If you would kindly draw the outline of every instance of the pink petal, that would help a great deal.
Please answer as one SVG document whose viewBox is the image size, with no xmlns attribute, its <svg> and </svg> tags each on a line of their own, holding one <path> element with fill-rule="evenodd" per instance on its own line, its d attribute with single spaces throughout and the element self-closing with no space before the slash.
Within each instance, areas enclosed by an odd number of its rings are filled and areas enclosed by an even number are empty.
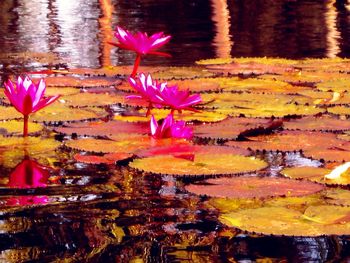
<svg viewBox="0 0 350 263">
<path fill-rule="evenodd" d="M 60 97 L 60 95 L 56 95 L 56 96 L 49 97 L 40 101 L 39 102 L 37 105 L 36 104 L 32 111 L 33 113 L 51 104 L 55 101 Z"/>
</svg>

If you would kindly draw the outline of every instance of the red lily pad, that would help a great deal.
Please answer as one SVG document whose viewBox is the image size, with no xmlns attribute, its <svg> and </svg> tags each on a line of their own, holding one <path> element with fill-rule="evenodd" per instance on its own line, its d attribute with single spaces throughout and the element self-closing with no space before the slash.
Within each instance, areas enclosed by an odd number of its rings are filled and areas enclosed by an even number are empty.
<svg viewBox="0 0 350 263">
<path fill-rule="evenodd" d="M 93 155 L 88 155 L 76 154 L 74 155 L 74 159 L 78 162 L 86 163 L 91 164 L 114 164 L 118 161 L 124 160 L 132 157 L 133 155 L 129 153 L 111 153 L 109 154 L 105 154 L 101 156 Z"/>
<path fill-rule="evenodd" d="M 204 195 L 212 197 L 237 198 L 264 198 L 274 196 L 302 196 L 312 194 L 320 191 L 324 189 L 322 185 L 306 181 L 299 181 L 285 178 L 257 177 L 246 177 L 243 176 L 239 177 L 233 177 L 229 178 L 225 177 L 206 180 L 204 185 L 195 184 L 191 184 L 185 187 L 186 190 L 197 195 Z"/>
</svg>

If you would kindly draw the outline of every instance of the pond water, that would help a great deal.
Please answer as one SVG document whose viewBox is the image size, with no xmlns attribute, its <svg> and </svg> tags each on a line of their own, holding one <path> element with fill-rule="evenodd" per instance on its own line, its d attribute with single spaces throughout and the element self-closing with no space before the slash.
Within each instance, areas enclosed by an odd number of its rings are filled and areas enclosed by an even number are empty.
<svg viewBox="0 0 350 263">
<path fill-rule="evenodd" d="M 19 171 L 11 165 L 1 167 L 0 193 L 0 262 L 7 262 L 324 262 L 347 262 L 350 258 L 349 236 L 289 237 L 257 235 L 226 227 L 218 221 L 218 211 L 206 204 L 208 197 L 198 197 L 185 191 L 184 186 L 193 180 L 179 180 L 172 176 L 144 175 L 129 168 L 123 163 L 116 166 L 83 164 L 72 160 L 71 150 L 62 146 L 55 156 L 49 156 L 43 164 L 53 167 L 45 174 L 36 179 L 32 172 L 22 168 L 26 176 L 20 183 L 10 178 Z M 172 35 L 172 40 L 162 51 L 171 53 L 173 58 L 147 57 L 142 63 L 152 66 L 193 65 L 198 59 L 250 56 L 284 57 L 296 59 L 308 57 L 350 57 L 350 4 L 346 1 L 324 1 L 308 0 L 296 1 L 192 0 L 184 1 L 162 0 L 141 0 L 129 1 L 107 0 L 1 0 L 0 5 L 0 63 L 3 76 L 48 68 L 98 68 L 115 65 L 133 64 L 134 54 L 118 50 L 106 43 L 113 40 L 113 30 L 117 24 L 132 31 L 163 32 Z M 274 176 L 285 166 L 300 166 L 306 163 L 310 166 L 320 166 L 321 162 L 305 158 L 299 154 L 261 153 L 257 155 L 269 164 L 263 175 Z M 106 120 L 110 120 L 113 114 L 126 109 L 106 107 L 110 114 Z M 55 135 L 57 141 L 71 138 Z M 13 182 L 16 187 L 9 187 Z"/>
</svg>

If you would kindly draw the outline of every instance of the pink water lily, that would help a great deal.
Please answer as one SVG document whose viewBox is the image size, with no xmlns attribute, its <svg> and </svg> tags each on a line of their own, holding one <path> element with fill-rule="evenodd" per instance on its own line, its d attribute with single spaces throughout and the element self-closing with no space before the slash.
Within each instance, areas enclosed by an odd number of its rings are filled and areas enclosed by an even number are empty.
<svg viewBox="0 0 350 263">
<path fill-rule="evenodd" d="M 44 94 L 46 89 L 45 83 L 43 79 L 40 80 L 38 84 L 36 84 L 27 76 L 23 79 L 18 76 L 16 87 L 9 79 L 5 84 L 5 94 L 11 103 L 16 109 L 18 111 L 23 114 L 24 118 L 24 124 L 23 137 L 27 136 L 28 132 L 28 120 L 29 114 L 36 112 L 41 109 L 49 105 L 59 98 L 59 95 L 46 98 L 44 98 Z"/>
<path fill-rule="evenodd" d="M 185 121 L 174 121 L 173 115 L 169 114 L 163 121 L 161 125 L 160 123 L 160 126 L 152 114 L 150 123 L 151 133 L 151 135 L 155 138 L 159 139 L 164 138 L 177 138 L 192 139 L 193 135 L 193 132 L 191 128 L 187 127 Z"/>
<path fill-rule="evenodd" d="M 148 54 L 158 55 L 163 56 L 170 57 L 170 55 L 166 53 L 154 51 L 169 42 L 171 36 L 167 36 L 162 33 L 164 32 L 159 32 L 152 35 L 148 37 L 147 33 L 139 32 L 133 34 L 126 30 L 118 26 L 117 26 L 116 30 L 115 35 L 118 41 L 118 43 L 109 42 L 111 44 L 120 48 L 136 52 L 137 56 L 134 64 L 134 68 L 131 76 L 135 76 L 142 56 Z"/>
<path fill-rule="evenodd" d="M 202 100 L 200 94 L 195 94 L 191 95 L 189 91 L 190 90 L 181 90 L 176 86 L 165 87 L 161 92 L 161 96 L 163 105 L 170 107 L 172 111 L 176 110 L 180 111 L 185 110 L 197 111 L 192 107 L 197 104 L 198 104 L 203 101 Z"/>
<path fill-rule="evenodd" d="M 154 107 L 160 108 L 163 103 L 163 100 L 161 96 L 162 91 L 164 90 L 167 84 L 168 83 L 160 83 L 155 80 L 154 81 L 149 73 L 146 77 L 146 75 L 142 73 L 141 73 L 138 80 L 134 78 L 130 77 L 129 78 L 129 82 L 132 87 L 138 92 L 138 93 L 139 94 L 126 96 L 127 99 L 143 99 L 149 103 L 149 109 L 147 113 L 147 115 L 149 114 L 150 110 Z"/>
</svg>

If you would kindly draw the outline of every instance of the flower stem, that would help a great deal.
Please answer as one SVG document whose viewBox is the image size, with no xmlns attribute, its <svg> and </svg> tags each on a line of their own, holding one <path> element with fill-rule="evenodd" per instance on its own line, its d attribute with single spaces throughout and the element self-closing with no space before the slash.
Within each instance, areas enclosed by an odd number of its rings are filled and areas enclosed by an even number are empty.
<svg viewBox="0 0 350 263">
<path fill-rule="evenodd" d="M 24 115 L 24 120 L 23 133 L 23 137 L 27 137 L 28 135 L 28 123 L 29 115 Z"/>
<path fill-rule="evenodd" d="M 141 55 L 137 54 L 137 56 L 135 60 L 133 70 L 131 76 L 133 78 L 137 77 L 136 76 L 137 70 L 139 66 L 141 59 Z"/>
</svg>

